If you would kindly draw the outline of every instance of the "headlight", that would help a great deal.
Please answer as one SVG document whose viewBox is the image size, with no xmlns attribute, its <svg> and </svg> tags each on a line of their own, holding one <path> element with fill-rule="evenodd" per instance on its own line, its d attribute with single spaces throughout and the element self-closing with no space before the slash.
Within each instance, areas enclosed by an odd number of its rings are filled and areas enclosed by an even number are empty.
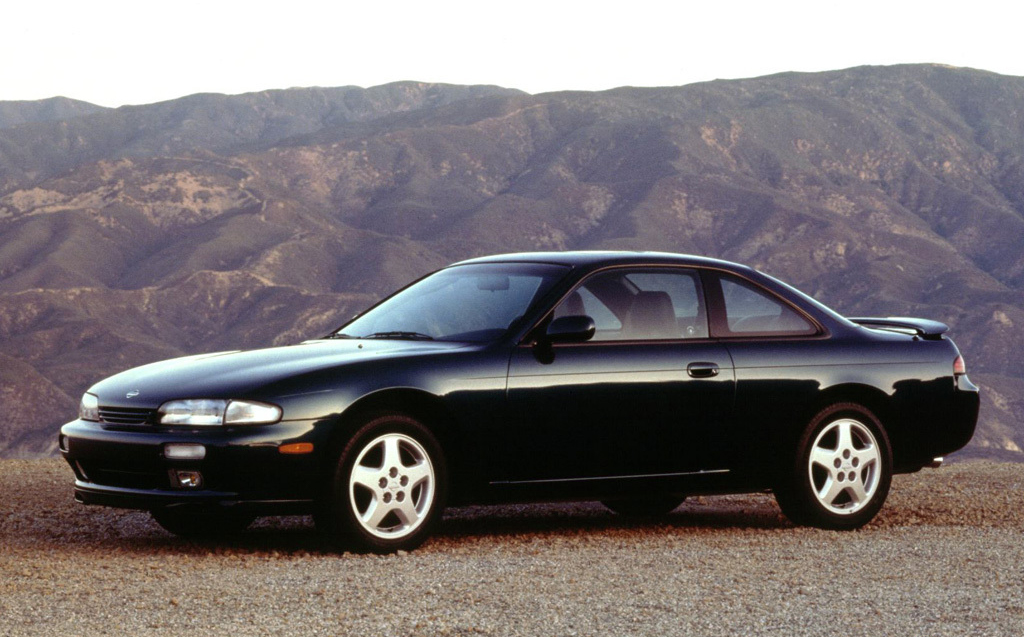
<svg viewBox="0 0 1024 637">
<path fill-rule="evenodd" d="M 86 393 L 82 397 L 79 409 L 79 418 L 83 420 L 99 422 L 98 397 L 92 394 Z"/>
<path fill-rule="evenodd" d="M 161 424 L 174 425 L 209 426 L 217 426 L 223 424 L 223 417 L 227 404 L 226 400 L 201 400 L 181 400 L 164 403 L 159 410 Z"/>
<path fill-rule="evenodd" d="M 270 404 L 248 401 L 233 400 L 228 403 L 225 415 L 225 424 L 267 424 L 279 421 L 283 415 L 280 407 Z"/>
<path fill-rule="evenodd" d="M 245 424 L 269 424 L 279 421 L 282 416 L 282 409 L 274 405 L 252 401 L 232 400 L 192 399 L 171 401 L 163 404 L 159 409 L 161 425 L 210 426 Z"/>
</svg>

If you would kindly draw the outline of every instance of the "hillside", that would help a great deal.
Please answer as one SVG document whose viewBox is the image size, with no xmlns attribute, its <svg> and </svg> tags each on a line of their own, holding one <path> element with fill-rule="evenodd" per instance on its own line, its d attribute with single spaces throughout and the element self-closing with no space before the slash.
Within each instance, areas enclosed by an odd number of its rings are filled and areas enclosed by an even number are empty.
<svg viewBox="0 0 1024 637">
<path fill-rule="evenodd" d="M 47 99 L 32 101 L 0 101 L 0 129 L 11 128 L 25 123 L 42 122 L 59 122 L 83 115 L 99 112 L 108 109 L 87 102 L 60 97 L 55 97 Z"/>
<path fill-rule="evenodd" d="M 1016 363 L 1024 349 L 1024 79 L 927 64 L 713 82 L 680 87 L 530 95 L 504 89 L 403 83 L 368 89 L 293 89 L 237 96 L 198 95 L 158 104 L 104 110 L 63 120 L 26 122 L 0 130 L 0 352 L 3 380 L 0 408 L 0 454 L 51 453 L 56 426 L 72 416 L 79 394 L 98 378 L 133 365 L 178 354 L 286 343 L 322 334 L 389 289 L 453 260 L 489 253 L 533 249 L 631 248 L 688 252 L 741 261 L 783 278 L 846 314 L 920 315 L 948 322 L 968 362 L 971 377 L 985 388 L 982 423 L 968 454 L 1024 461 L 1024 374 Z"/>
</svg>

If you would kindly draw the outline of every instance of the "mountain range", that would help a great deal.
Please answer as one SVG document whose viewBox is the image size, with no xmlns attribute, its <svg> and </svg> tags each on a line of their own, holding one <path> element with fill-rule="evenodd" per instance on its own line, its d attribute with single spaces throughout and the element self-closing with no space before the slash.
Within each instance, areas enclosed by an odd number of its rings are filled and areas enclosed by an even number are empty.
<svg viewBox="0 0 1024 637">
<path fill-rule="evenodd" d="M 405 82 L 376 87 L 290 89 L 231 96 L 204 93 L 156 104 L 109 109 L 63 98 L 31 102 L 0 102 L 0 456 L 54 454 L 56 428 L 74 416 L 80 394 L 93 382 L 125 368 L 182 354 L 283 344 L 320 336 L 395 287 L 452 261 L 490 253 L 544 249 L 636 249 L 694 253 L 747 263 L 795 285 L 846 315 L 918 315 L 947 322 L 984 397 L 978 433 L 963 455 L 1024 462 L 1024 234 L 1024 78 L 938 65 L 906 65 L 712 82 L 676 87 L 531 94 L 492 86 L 459 86 Z"/>
</svg>

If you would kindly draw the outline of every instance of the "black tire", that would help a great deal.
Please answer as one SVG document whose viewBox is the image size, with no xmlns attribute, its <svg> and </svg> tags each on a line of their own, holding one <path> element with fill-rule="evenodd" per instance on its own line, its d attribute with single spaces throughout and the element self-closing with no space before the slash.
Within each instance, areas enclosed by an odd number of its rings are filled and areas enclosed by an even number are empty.
<svg viewBox="0 0 1024 637">
<path fill-rule="evenodd" d="M 200 539 L 205 538 L 225 538 L 239 533 L 245 530 L 255 519 L 253 515 L 235 512 L 212 512 L 170 508 L 150 510 L 150 514 L 154 521 L 167 531 L 177 536 Z"/>
<path fill-rule="evenodd" d="M 317 526 L 337 548 L 384 553 L 417 548 L 429 535 L 442 515 L 447 489 L 447 477 L 445 459 L 440 444 L 428 428 L 408 415 L 385 413 L 372 416 L 359 428 L 340 453 L 332 478 L 328 496 L 314 517 Z"/>
<path fill-rule="evenodd" d="M 836 530 L 850 530 L 862 527 L 873 519 L 883 505 L 890 487 L 892 474 L 892 451 L 884 427 L 870 410 L 853 403 L 838 403 L 823 409 L 809 423 L 799 438 L 792 461 L 783 467 L 775 492 L 776 499 L 785 516 L 796 524 Z"/>
<path fill-rule="evenodd" d="M 625 498 L 604 500 L 600 503 L 610 510 L 619 515 L 635 517 L 646 516 L 659 516 L 664 515 L 672 511 L 685 501 L 685 496 L 658 495 L 660 496 Z"/>
</svg>

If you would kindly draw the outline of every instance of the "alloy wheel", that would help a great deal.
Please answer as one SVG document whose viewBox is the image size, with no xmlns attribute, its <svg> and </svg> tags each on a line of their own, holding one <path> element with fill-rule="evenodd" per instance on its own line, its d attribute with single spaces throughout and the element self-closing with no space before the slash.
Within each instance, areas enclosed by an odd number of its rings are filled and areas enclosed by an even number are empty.
<svg viewBox="0 0 1024 637">
<path fill-rule="evenodd" d="M 841 418 L 825 426 L 815 439 L 810 452 L 807 468 L 812 491 L 819 504 L 832 513 L 840 515 L 849 515 L 860 510 L 872 500 L 879 486 L 880 462 L 879 446 L 869 427 L 855 419 Z"/>
<path fill-rule="evenodd" d="M 399 540 L 412 534 L 424 521 L 431 510 L 436 490 L 435 470 L 424 446 L 411 437 L 398 433 L 388 433 L 375 438 L 360 451 L 352 467 L 348 483 L 349 503 L 359 525 L 368 533 L 376 537 L 389 540 Z"/>
</svg>

